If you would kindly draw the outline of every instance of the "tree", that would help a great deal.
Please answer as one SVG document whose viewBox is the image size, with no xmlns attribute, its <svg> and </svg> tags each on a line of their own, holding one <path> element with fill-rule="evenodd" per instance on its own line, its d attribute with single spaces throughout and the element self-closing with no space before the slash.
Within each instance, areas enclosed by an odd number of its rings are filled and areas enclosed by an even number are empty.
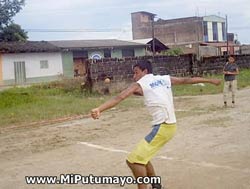
<svg viewBox="0 0 250 189">
<path fill-rule="evenodd" d="M 20 11 L 25 4 L 25 0 L 0 0 L 0 27 L 3 28 L 5 26 L 7 26 L 13 22 L 12 18 Z"/>
<path fill-rule="evenodd" d="M 0 0 L 0 41 L 26 41 L 28 37 L 26 32 L 23 29 L 22 30 L 20 25 L 13 23 L 13 22 L 12 18 L 21 10 L 25 3 L 25 0 Z"/>
<path fill-rule="evenodd" d="M 12 23 L 12 24 L 9 25 L 3 28 L 1 32 L 0 30 L 0 41 L 26 41 L 28 39 L 27 32 L 25 32 L 22 28 L 21 30 L 21 26 L 17 24 Z"/>
</svg>

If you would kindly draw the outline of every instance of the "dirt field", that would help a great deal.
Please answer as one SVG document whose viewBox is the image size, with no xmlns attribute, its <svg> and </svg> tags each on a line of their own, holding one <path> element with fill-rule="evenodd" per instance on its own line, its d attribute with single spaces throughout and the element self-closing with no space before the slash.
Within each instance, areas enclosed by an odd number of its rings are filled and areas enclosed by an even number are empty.
<svg viewBox="0 0 250 189">
<path fill-rule="evenodd" d="M 35 126 L 19 127 L 1 129 L 0 134 L 0 188 L 6 189 L 33 188 L 47 189 L 52 188 L 111 188 L 122 188 L 118 185 L 84 185 L 78 184 L 72 185 L 68 184 L 48 185 L 26 185 L 25 176 L 32 175 L 48 175 L 58 176 L 62 174 L 79 174 L 86 176 L 92 174 L 96 176 L 102 176 L 114 175 L 118 176 L 131 175 L 125 161 L 128 151 L 132 150 L 135 144 L 150 131 L 150 117 L 145 108 L 129 109 L 122 109 L 118 107 L 103 114 L 102 118 L 95 121 L 89 118 L 44 126 Z M 250 89 L 245 89 L 238 92 L 237 97 L 237 104 L 235 108 L 222 108 L 222 94 L 191 97 L 181 97 L 175 98 L 175 103 L 178 122 L 177 134 L 160 152 L 152 161 L 155 166 L 157 173 L 161 176 L 162 182 L 168 189 L 250 189 Z M 136 189 L 136 185 L 125 185 L 124 188 Z"/>
</svg>

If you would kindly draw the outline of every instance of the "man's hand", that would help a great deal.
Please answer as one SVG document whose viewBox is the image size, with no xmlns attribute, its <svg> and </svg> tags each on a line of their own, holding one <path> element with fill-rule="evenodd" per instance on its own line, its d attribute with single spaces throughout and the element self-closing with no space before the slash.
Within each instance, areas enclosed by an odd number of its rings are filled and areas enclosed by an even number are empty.
<svg viewBox="0 0 250 189">
<path fill-rule="evenodd" d="M 100 108 L 95 108 L 91 110 L 91 115 L 93 119 L 98 119 L 99 118 L 101 113 L 99 109 Z"/>
</svg>

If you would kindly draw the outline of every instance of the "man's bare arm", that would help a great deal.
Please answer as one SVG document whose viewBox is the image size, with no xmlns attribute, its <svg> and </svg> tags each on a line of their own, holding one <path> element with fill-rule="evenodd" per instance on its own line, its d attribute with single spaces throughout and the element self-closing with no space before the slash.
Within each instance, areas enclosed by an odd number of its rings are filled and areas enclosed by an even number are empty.
<svg viewBox="0 0 250 189">
<path fill-rule="evenodd" d="M 98 107 L 91 110 L 91 115 L 94 119 L 98 119 L 100 116 L 101 112 L 102 112 L 115 106 L 121 102 L 121 101 L 125 99 L 131 95 L 135 93 L 139 93 L 137 92 L 140 91 L 140 85 L 136 83 L 133 83 L 131 86 L 121 92 L 120 94 L 113 98 L 107 101 Z"/>
<path fill-rule="evenodd" d="M 214 84 L 215 85 L 219 85 L 221 82 L 221 80 L 217 79 L 211 79 L 199 77 L 187 78 L 171 77 L 171 82 L 173 85 L 188 84 L 206 83 Z"/>
</svg>

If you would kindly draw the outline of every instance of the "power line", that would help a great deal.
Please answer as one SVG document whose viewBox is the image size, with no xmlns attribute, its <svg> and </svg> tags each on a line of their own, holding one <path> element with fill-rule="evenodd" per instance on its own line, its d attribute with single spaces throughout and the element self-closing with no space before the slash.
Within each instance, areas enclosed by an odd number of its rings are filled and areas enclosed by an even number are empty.
<svg viewBox="0 0 250 189">
<path fill-rule="evenodd" d="M 104 29 L 24 29 L 25 31 L 30 32 L 48 33 L 52 33 L 50 32 L 57 33 L 64 33 L 73 32 L 71 33 L 78 32 L 89 32 L 91 33 L 104 32 L 102 33 L 107 32 L 129 32 L 132 30 L 128 29 L 121 29 L 111 28 L 108 28 Z"/>
<path fill-rule="evenodd" d="M 230 29 L 244 30 L 250 29 L 250 26 L 240 26 L 242 27 L 238 26 L 240 27 L 230 27 Z"/>
</svg>

